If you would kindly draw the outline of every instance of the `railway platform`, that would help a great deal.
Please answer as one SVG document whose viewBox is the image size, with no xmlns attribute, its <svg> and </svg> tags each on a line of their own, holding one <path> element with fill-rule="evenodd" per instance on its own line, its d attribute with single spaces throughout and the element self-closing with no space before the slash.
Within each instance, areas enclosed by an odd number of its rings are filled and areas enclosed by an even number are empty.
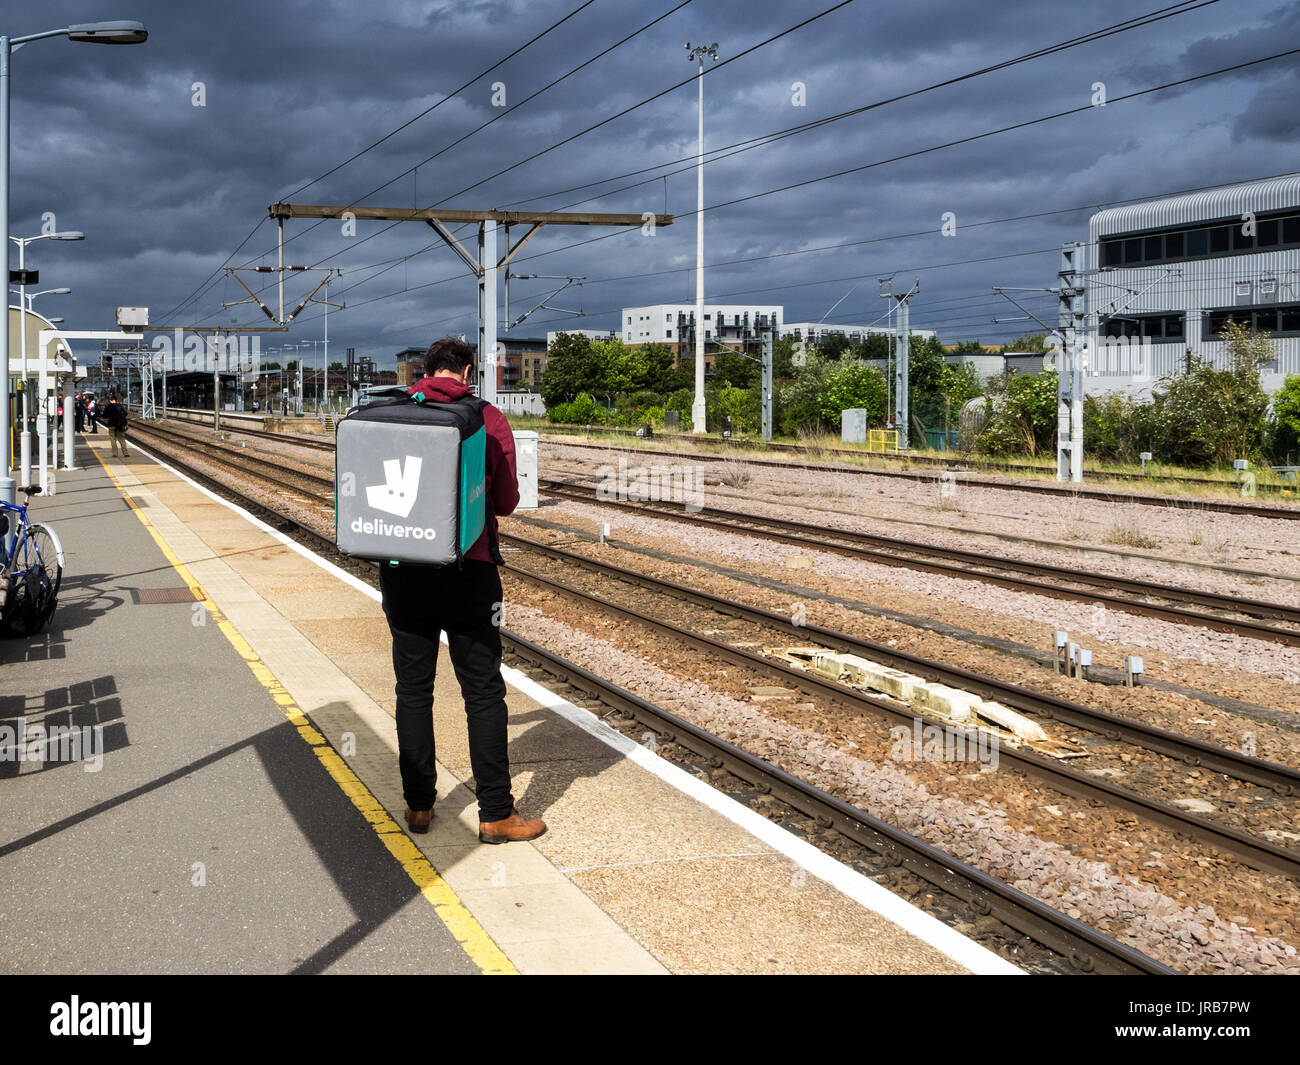
<svg viewBox="0 0 1300 1065">
<path fill-rule="evenodd" d="M 0 733 L 23 737 L 0 746 L 0 793 L 6 813 L 0 840 L 0 893 L 9 931 L 2 966 L 12 973 L 907 973 L 1016 972 L 1015 967 L 618 733 L 533 680 L 508 668 L 511 758 L 519 809 L 551 826 L 540 840 L 495 848 L 479 844 L 460 695 L 443 648 L 434 711 L 439 754 L 439 797 L 430 834 L 407 835 L 398 775 L 388 632 L 375 590 L 132 446 L 127 460 L 109 460 L 107 439 L 81 437 L 76 472 L 59 472 L 56 495 L 34 501 L 33 514 L 57 528 L 67 553 L 60 602 L 51 627 L 32 640 L 0 642 Z"/>
</svg>

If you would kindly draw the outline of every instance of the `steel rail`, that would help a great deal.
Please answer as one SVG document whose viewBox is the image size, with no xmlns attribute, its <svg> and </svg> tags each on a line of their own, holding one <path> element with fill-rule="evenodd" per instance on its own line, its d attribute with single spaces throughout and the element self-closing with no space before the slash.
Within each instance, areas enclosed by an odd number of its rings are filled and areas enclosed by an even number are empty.
<svg viewBox="0 0 1300 1065">
<path fill-rule="evenodd" d="M 1053 483 L 1021 482 L 994 479 L 968 480 L 964 483 L 976 487 L 1112 502 L 1300 521 L 1300 506 L 1238 503 L 1226 500 L 1197 497 L 1162 496 L 1084 488 Z M 739 460 L 748 464 L 792 470 L 805 469 L 827 472 L 889 477 L 936 483 L 938 472 L 899 470 L 818 462 L 814 460 L 791 462 L 758 458 L 747 452 L 736 455 L 718 455 L 692 451 L 676 451 L 639 447 L 624 447 L 614 444 L 579 443 L 556 439 L 558 445 L 587 449 L 716 461 Z M 967 473 L 966 471 L 945 466 L 948 472 Z M 878 457 L 870 453 L 859 453 L 866 457 Z M 714 445 L 727 441 L 709 440 Z"/>
<path fill-rule="evenodd" d="M 1255 868 L 1278 872 L 1291 877 L 1300 877 L 1300 854 L 1230 826 L 1219 825 L 1203 817 L 1102 780 L 1074 772 L 1051 758 L 1000 745 L 999 756 L 1063 793 L 1079 798 L 1103 801 L 1232 854 Z M 884 714 L 901 721 L 935 727 L 945 734 L 974 739 L 974 730 L 964 729 L 912 707 L 906 708 L 866 694 L 856 689 L 695 632 L 510 563 L 508 570 L 536 584 L 659 631 L 718 658 L 763 673 L 774 674 L 808 694 L 828 698 L 854 709 L 865 708 L 878 716 Z"/>
<path fill-rule="evenodd" d="M 1096 589 L 1087 591 L 1065 588 L 1029 577 L 1007 577 L 962 565 L 938 561 L 949 555 L 974 557 L 980 566 L 1016 569 L 1015 560 L 988 559 L 973 553 L 895 541 L 906 546 L 891 549 L 921 555 L 915 559 L 864 543 L 871 535 L 830 527 L 821 527 L 712 507 L 693 513 L 660 504 L 598 499 L 595 490 L 568 482 L 541 481 L 538 488 L 545 493 L 605 507 L 615 507 L 680 522 L 751 534 L 811 549 L 861 557 L 880 564 L 935 573 L 939 575 L 977 581 L 1054 598 L 1091 604 L 1099 602 L 1121 611 L 1291 646 L 1300 646 L 1300 632 L 1247 621 L 1238 621 L 1179 607 L 1140 602 Z M 1181 588 L 1151 584 L 1148 594 L 1176 600 Z M 1296 608 L 1247 600 L 1253 609 L 1267 608 L 1294 613 Z M 1075 570 L 1057 570 L 1061 580 L 1070 581 Z M 1044 564 L 1024 563 L 1052 572 L 1055 568 Z M 827 538 L 859 542 L 842 544 Z M 1091 580 L 1105 581 L 1105 576 L 1090 576 Z M 1122 579 L 1129 585 L 1142 583 Z"/>
<path fill-rule="evenodd" d="M 584 556 L 501 531 L 501 542 L 515 544 L 598 574 L 604 574 L 723 613 L 772 627 L 797 638 L 863 654 L 896 668 L 969 691 L 1024 712 L 1088 729 L 1111 739 L 1120 739 L 1189 764 L 1272 789 L 1281 796 L 1300 795 L 1300 771 L 1042 692 L 906 652 L 870 640 L 809 623 L 795 623 L 774 612 Z"/>
</svg>

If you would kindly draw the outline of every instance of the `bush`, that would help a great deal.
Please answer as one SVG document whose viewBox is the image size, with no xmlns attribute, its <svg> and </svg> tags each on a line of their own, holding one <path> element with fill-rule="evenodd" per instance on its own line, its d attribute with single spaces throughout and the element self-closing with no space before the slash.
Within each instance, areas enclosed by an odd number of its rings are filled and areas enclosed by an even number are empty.
<svg viewBox="0 0 1300 1065">
<path fill-rule="evenodd" d="M 694 400 L 694 389 L 683 388 L 673 391 L 668 395 L 664 404 L 664 410 L 674 410 L 679 412 L 683 423 L 689 424 Z"/>
<path fill-rule="evenodd" d="M 1274 396 L 1272 414 L 1269 420 L 1267 434 L 1267 447 L 1273 461 L 1280 465 L 1293 465 L 1300 454 L 1300 375 L 1289 375 L 1283 386 Z"/>
<path fill-rule="evenodd" d="M 820 420 L 826 428 L 837 432 L 841 427 L 842 411 L 846 409 L 865 408 L 868 426 L 878 426 L 884 423 L 888 389 L 884 376 L 875 367 L 868 367 L 852 356 L 842 360 L 829 371 L 819 401 Z"/>
<path fill-rule="evenodd" d="M 1052 448 L 1057 426 L 1057 395 L 1058 373 L 1054 370 L 1032 375 L 1014 374 L 990 385 L 989 394 L 992 401 L 992 409 L 977 442 L 979 451 L 992 455 L 1036 454 Z"/>
<path fill-rule="evenodd" d="M 752 432 L 758 429 L 761 418 L 761 402 L 758 391 L 725 385 L 706 394 L 706 421 L 709 427 L 721 431 L 724 416 L 731 418 L 733 432 Z"/>
<path fill-rule="evenodd" d="M 605 419 L 605 412 L 588 393 L 582 392 L 571 402 L 555 404 L 547 408 L 547 420 L 554 424 L 570 424 L 585 425 L 598 423 L 603 424 Z"/>
<path fill-rule="evenodd" d="M 1167 387 L 1155 395 L 1151 416 L 1156 448 L 1164 461 L 1186 466 L 1227 465 L 1237 458 L 1249 459 L 1260 455 L 1264 446 L 1268 400 L 1259 382 L 1259 369 L 1275 357 L 1267 333 L 1256 333 L 1230 321 L 1221 334 L 1229 349 L 1232 366 L 1227 370 L 1217 370 L 1204 359 L 1194 358 L 1187 374 L 1168 379 Z"/>
</svg>

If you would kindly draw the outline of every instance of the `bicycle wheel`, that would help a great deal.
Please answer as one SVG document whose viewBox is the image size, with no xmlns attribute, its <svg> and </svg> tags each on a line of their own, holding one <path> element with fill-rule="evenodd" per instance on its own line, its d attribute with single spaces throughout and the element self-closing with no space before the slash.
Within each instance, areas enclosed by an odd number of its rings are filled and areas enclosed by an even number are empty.
<svg viewBox="0 0 1300 1065">
<path fill-rule="evenodd" d="M 46 625 L 55 611 L 62 570 L 62 550 L 56 535 L 47 526 L 35 525 L 23 530 L 15 551 L 3 606 L 0 610 L 0 628 L 9 636 L 24 637 L 35 635 Z"/>
</svg>

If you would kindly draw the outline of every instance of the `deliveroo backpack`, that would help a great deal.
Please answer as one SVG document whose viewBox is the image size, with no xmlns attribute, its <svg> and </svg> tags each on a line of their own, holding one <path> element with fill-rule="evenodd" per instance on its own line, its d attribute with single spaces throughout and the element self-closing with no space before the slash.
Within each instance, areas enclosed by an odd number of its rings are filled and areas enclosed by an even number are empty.
<svg viewBox="0 0 1300 1065">
<path fill-rule="evenodd" d="M 336 544 L 343 553 L 370 560 L 440 565 L 456 564 L 481 535 L 486 521 L 485 479 L 486 437 L 483 415 L 485 401 L 472 396 L 453 402 L 431 402 L 396 388 L 371 393 L 370 403 L 350 410 L 336 428 Z"/>
</svg>

